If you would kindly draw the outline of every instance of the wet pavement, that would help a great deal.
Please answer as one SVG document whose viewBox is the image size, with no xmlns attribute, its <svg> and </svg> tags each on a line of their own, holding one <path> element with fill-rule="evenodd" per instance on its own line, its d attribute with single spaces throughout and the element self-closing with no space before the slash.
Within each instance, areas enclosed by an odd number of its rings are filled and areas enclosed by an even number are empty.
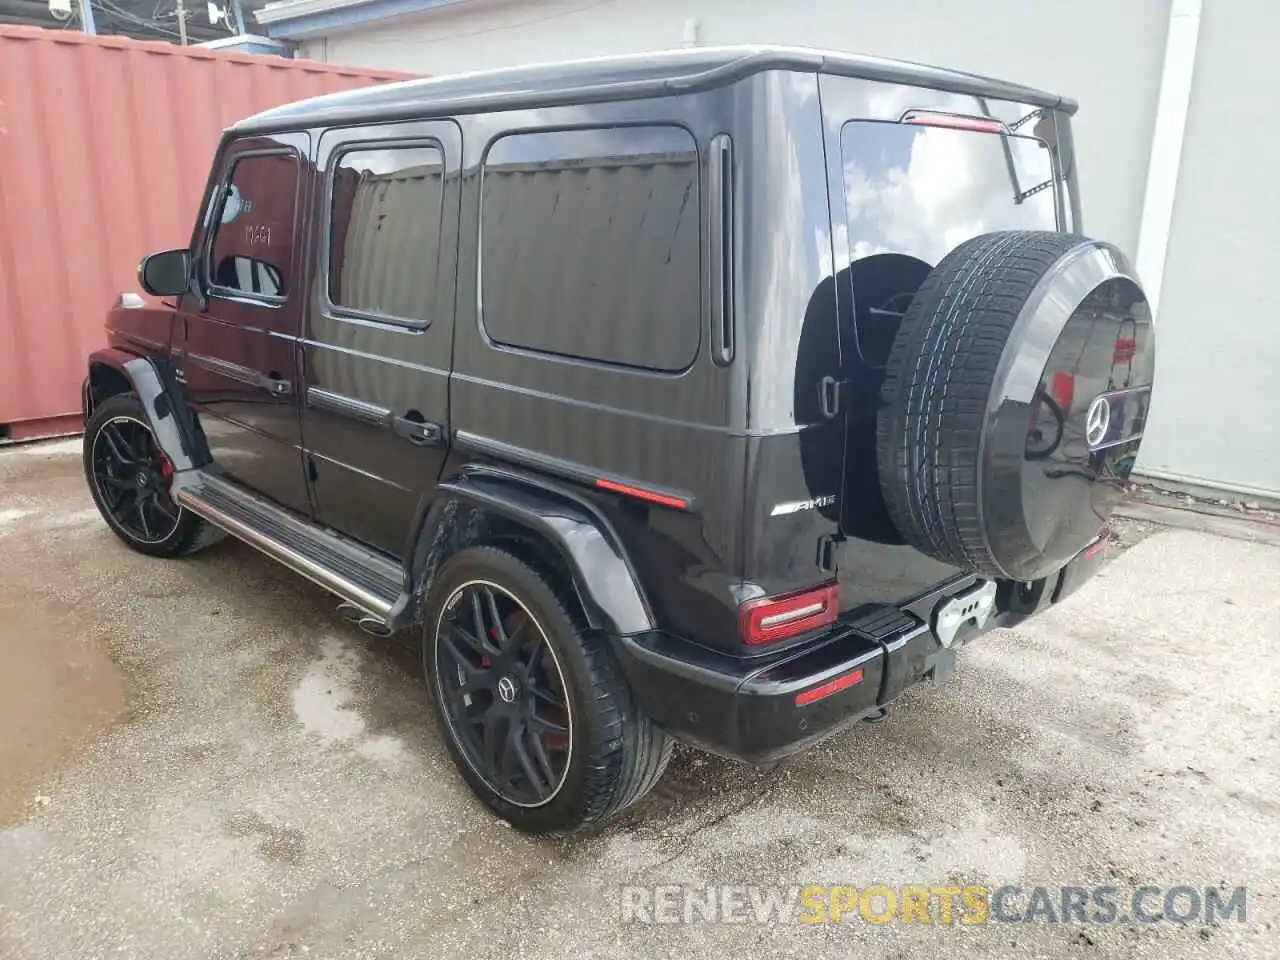
<svg viewBox="0 0 1280 960">
<path fill-rule="evenodd" d="M 495 820 L 467 793 L 436 734 L 412 653 L 340 623 L 327 595 L 234 541 L 182 561 L 159 561 L 128 552 L 96 517 L 81 477 L 76 441 L 0 450 L 0 958 L 569 957 L 795 956 L 800 957 L 1280 957 L 1276 877 L 1280 854 L 1280 548 L 1266 541 L 1144 524 L 1121 525 L 1120 556 L 1067 605 L 1013 631 L 998 631 L 962 651 L 958 676 L 940 689 L 914 689 L 884 723 L 848 731 L 771 772 L 682 751 L 654 796 L 594 835 L 575 841 L 530 840 Z M 789 912 L 762 922 L 647 923 L 628 906 L 678 884 L 696 893 L 727 884 L 766 892 L 806 885 L 973 885 L 1248 887 L 1246 922 L 1073 922 L 869 923 L 853 911 L 839 923 L 799 924 Z"/>
</svg>

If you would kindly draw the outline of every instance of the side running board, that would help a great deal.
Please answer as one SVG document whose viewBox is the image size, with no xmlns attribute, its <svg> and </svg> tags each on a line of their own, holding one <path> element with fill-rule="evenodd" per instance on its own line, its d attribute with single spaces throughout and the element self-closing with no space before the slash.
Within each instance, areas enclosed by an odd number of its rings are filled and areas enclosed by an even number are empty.
<svg viewBox="0 0 1280 960">
<path fill-rule="evenodd" d="M 297 516 L 219 476 L 197 469 L 177 475 L 173 495 L 180 505 L 245 542 L 346 601 L 386 627 L 387 633 L 398 626 L 399 615 L 409 608 L 402 566 L 354 541 Z"/>
</svg>

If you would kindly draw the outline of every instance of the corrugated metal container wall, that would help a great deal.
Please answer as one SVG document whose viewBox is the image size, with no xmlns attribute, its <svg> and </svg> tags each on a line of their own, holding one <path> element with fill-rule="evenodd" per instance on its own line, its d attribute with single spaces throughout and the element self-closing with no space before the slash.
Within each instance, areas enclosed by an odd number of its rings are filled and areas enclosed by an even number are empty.
<svg viewBox="0 0 1280 960">
<path fill-rule="evenodd" d="M 146 252 L 186 244 L 220 132 L 236 120 L 272 106 L 325 93 L 403 78 L 402 74 L 346 69 L 305 61 L 221 53 L 166 44 L 21 27 L 0 27 L 0 441 L 78 430 L 79 391 L 86 355 L 103 343 L 103 315 L 121 291 L 137 291 L 136 266 Z"/>
</svg>

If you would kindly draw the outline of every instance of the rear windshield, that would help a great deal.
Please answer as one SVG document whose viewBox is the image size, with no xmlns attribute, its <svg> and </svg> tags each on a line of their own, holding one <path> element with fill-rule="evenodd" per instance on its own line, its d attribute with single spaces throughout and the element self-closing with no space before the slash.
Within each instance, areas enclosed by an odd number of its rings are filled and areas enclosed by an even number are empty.
<svg viewBox="0 0 1280 960">
<path fill-rule="evenodd" d="M 1056 230 L 1056 186 L 1051 154 L 1044 142 L 1034 137 L 892 122 L 850 121 L 841 128 L 841 146 L 845 210 L 858 346 L 865 362 L 882 365 L 900 317 L 927 272 L 960 243 L 983 232 L 1012 229 Z"/>
</svg>

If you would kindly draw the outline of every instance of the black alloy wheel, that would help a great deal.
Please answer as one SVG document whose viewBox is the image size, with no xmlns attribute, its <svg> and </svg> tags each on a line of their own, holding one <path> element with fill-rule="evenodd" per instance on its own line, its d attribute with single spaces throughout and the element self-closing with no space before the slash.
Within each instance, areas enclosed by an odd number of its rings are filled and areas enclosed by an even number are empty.
<svg viewBox="0 0 1280 960">
<path fill-rule="evenodd" d="M 171 462 L 160 449 L 147 425 L 132 416 L 119 415 L 103 423 L 92 439 L 91 453 L 94 483 L 100 496 L 99 500 L 116 525 L 139 543 L 160 544 L 174 534 L 182 520 L 182 509 L 173 502 L 170 492 L 173 469 Z"/>
<path fill-rule="evenodd" d="M 222 538 L 222 532 L 189 510 L 181 508 L 173 498 L 174 467 L 148 426 L 147 417 L 137 397 L 123 393 L 104 399 L 94 408 L 86 424 L 83 449 L 83 465 L 90 492 L 100 513 L 114 533 L 132 549 L 153 556 L 168 557 L 188 555 Z"/>
<path fill-rule="evenodd" d="M 532 834 L 566 836 L 595 825 L 645 796 L 663 774 L 674 744 L 639 708 L 607 635 L 589 626 L 568 573 L 542 561 L 534 565 L 496 544 L 466 546 L 449 557 L 434 575 L 423 612 L 422 663 L 445 744 L 465 783 L 493 812 L 521 830 Z"/>
<path fill-rule="evenodd" d="M 490 788 L 508 802 L 519 807 L 538 807 L 553 800 L 563 785 L 572 758 L 573 717 L 560 664 L 541 625 L 511 592 L 493 582 L 473 579 L 455 588 L 441 610 L 435 649 L 439 701 L 465 761 Z"/>
</svg>

